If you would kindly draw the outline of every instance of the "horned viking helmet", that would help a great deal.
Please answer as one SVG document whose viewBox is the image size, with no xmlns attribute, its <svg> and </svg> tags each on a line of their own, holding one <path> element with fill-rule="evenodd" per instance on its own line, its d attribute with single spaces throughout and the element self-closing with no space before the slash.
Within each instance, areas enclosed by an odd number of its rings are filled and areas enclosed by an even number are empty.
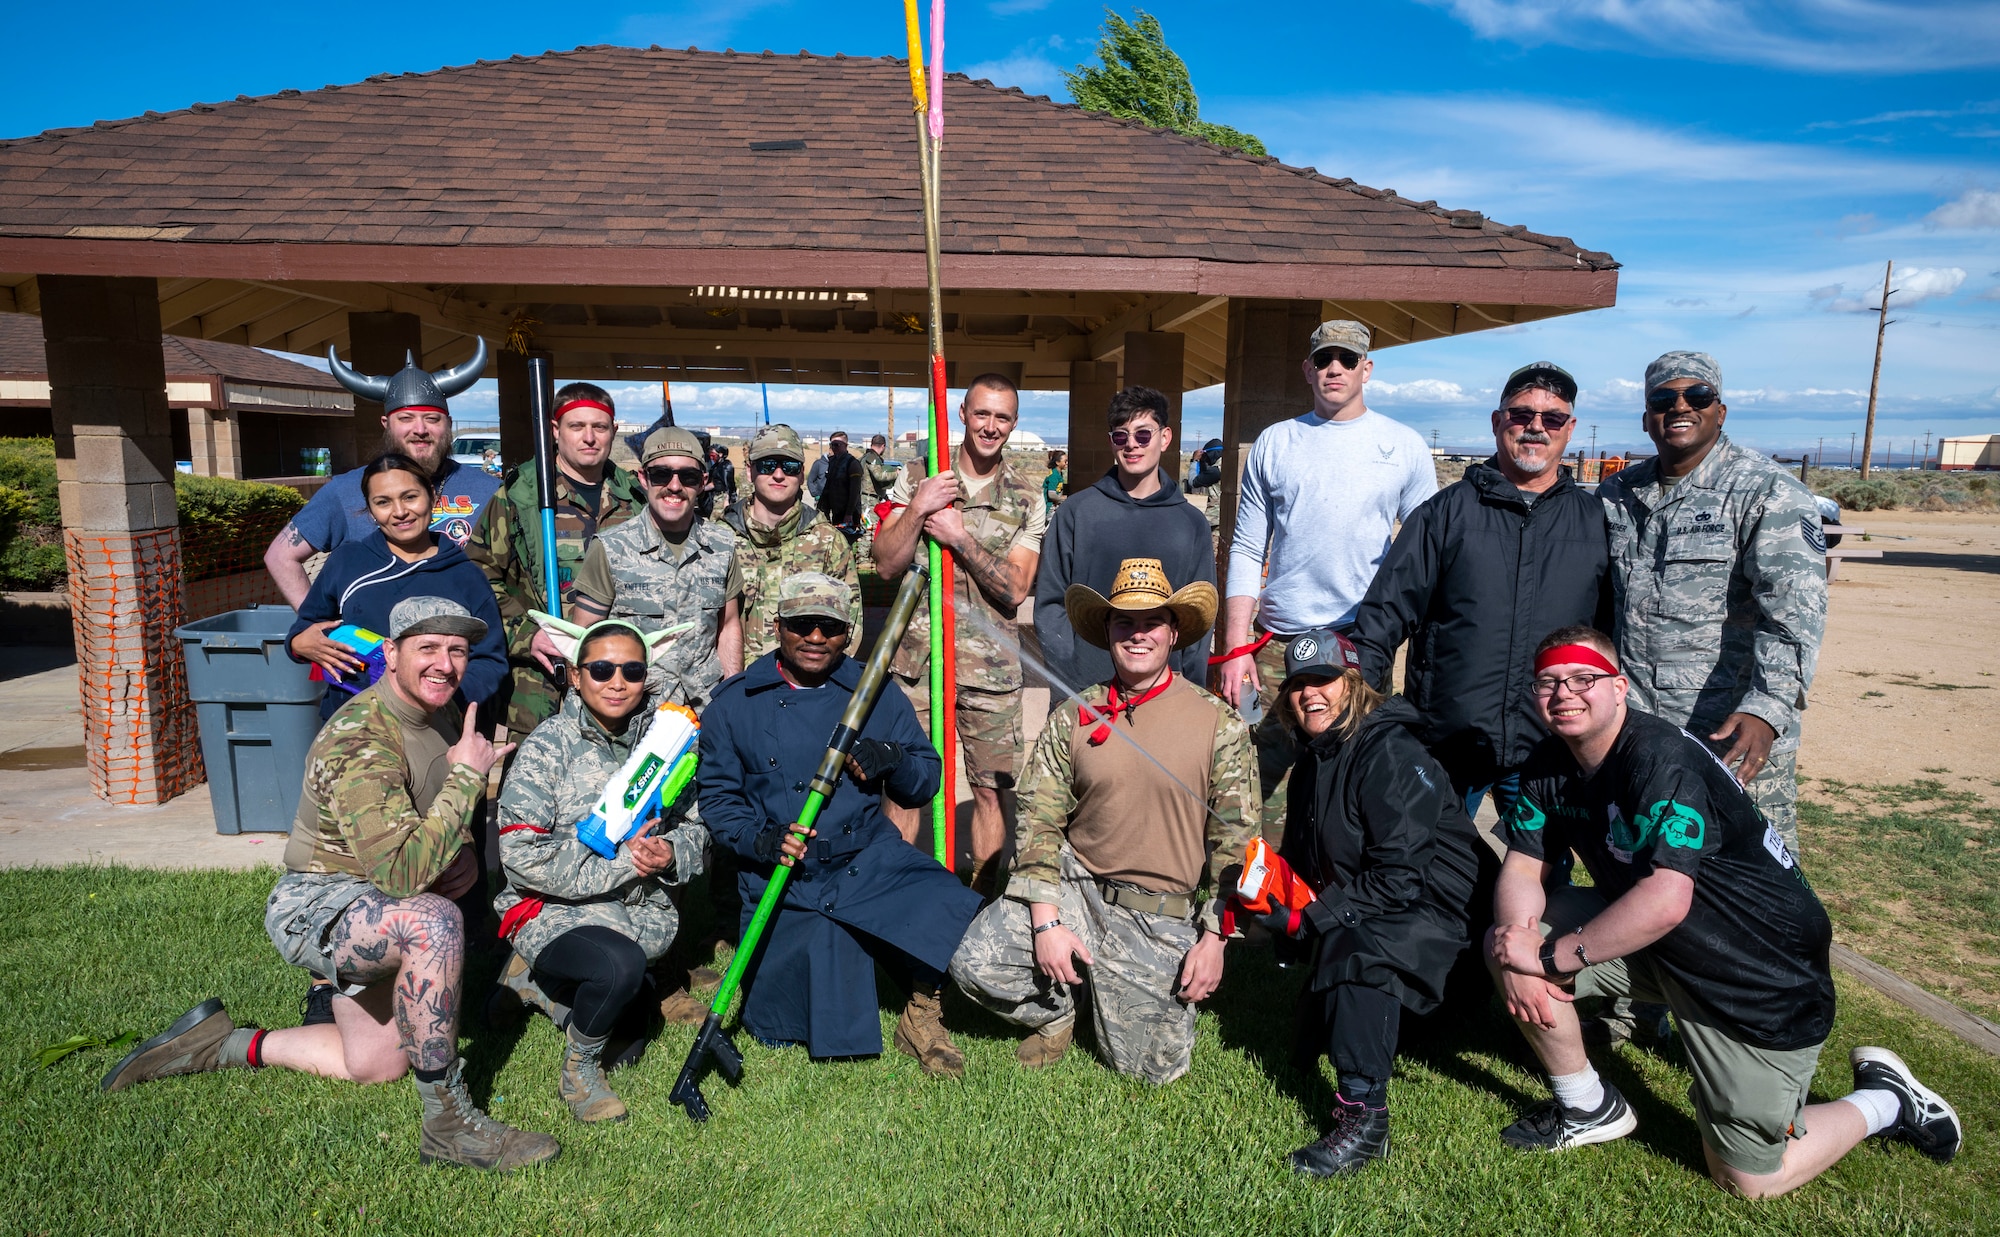
<svg viewBox="0 0 2000 1237">
<path fill-rule="evenodd" d="M 429 373 L 418 365 L 412 352 L 406 353 L 406 366 L 392 376 L 380 377 L 362 374 L 340 361 L 333 347 L 329 345 L 328 356 L 334 378 L 357 396 L 380 403 L 387 414 L 409 407 L 426 407 L 447 410 L 447 398 L 469 389 L 483 373 L 489 353 L 483 339 L 475 336 L 476 348 L 472 357 L 461 365 Z"/>
</svg>

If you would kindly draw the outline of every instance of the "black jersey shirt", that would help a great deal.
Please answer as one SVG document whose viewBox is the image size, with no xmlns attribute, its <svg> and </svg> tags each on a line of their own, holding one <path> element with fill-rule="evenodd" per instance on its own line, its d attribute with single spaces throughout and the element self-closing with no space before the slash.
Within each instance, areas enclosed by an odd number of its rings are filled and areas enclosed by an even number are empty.
<svg viewBox="0 0 2000 1237">
<path fill-rule="evenodd" d="M 1574 849 L 1606 900 L 1616 900 L 1658 867 L 1681 872 L 1694 880 L 1693 900 L 1684 920 L 1642 952 L 1699 1000 L 1718 1028 L 1741 1042 L 1778 1051 L 1806 1047 L 1825 1040 L 1833 1023 L 1835 996 L 1829 965 L 1830 921 L 1793 857 L 1727 768 L 1699 741 L 1670 723 L 1633 709 L 1599 770 L 1585 778 L 1565 744 L 1553 735 L 1538 745 L 1523 770 L 1522 792 L 1506 823 L 1509 848 L 1545 860 Z"/>
</svg>

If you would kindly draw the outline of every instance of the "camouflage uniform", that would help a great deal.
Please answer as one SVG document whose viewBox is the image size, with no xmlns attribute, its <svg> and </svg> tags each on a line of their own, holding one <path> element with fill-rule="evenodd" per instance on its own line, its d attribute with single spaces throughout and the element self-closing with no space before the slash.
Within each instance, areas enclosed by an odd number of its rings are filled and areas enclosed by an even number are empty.
<svg viewBox="0 0 2000 1237">
<path fill-rule="evenodd" d="M 1022 745 L 1021 712 L 1022 673 L 1014 614 L 1001 612 L 962 568 L 953 572 L 956 625 L 957 726 L 969 780 L 976 786 L 1011 790 Z M 1047 521 L 1047 507 L 1037 487 L 1003 461 L 990 483 L 970 495 L 960 472 L 958 504 L 968 533 L 983 549 L 1004 563 L 1016 548 L 1039 552 Z M 920 601 L 890 666 L 929 735 L 930 617 L 928 595 Z M 917 479 L 909 469 L 896 482 L 888 500 L 901 507 L 909 504 Z M 918 554 L 927 553 L 920 540 Z"/>
<path fill-rule="evenodd" d="M 573 594 L 607 610 L 607 617 L 628 620 L 648 633 L 693 620 L 695 627 L 674 639 L 648 679 L 648 693 L 671 690 L 671 700 L 699 709 L 705 705 L 722 677 L 716 641 L 726 603 L 743 592 L 735 532 L 719 523 L 697 518 L 692 524 L 677 560 L 651 513 L 602 533 L 590 546 L 577 573 Z"/>
<path fill-rule="evenodd" d="M 864 505 L 870 513 L 877 504 L 888 500 L 891 492 L 903 473 L 901 467 L 877 452 L 871 447 L 861 454 L 864 473 Z"/>
<path fill-rule="evenodd" d="M 816 573 L 846 582 L 851 593 L 847 616 L 858 644 L 862 623 L 859 581 L 851 542 L 802 498 L 775 528 L 767 528 L 752 521 L 753 498 L 732 505 L 721 519 L 737 535 L 737 555 L 742 578 L 742 626 L 745 665 L 778 646 L 774 623 L 777 616 L 780 586 L 787 579 L 805 573 Z M 766 426 L 748 444 L 745 455 L 753 467 L 760 459 L 777 458 L 803 462 L 803 448 L 795 430 L 785 425 Z"/>
<path fill-rule="evenodd" d="M 1823 533 L 1813 496 L 1791 474 L 1761 454 L 1735 447 L 1724 434 L 1694 470 L 1670 486 L 1661 483 L 1657 459 L 1644 461 L 1607 479 L 1597 491 L 1606 504 L 1621 663 L 1631 681 L 1630 706 L 1681 726 L 1704 741 L 1732 712 L 1750 713 L 1768 722 L 1777 733 L 1768 762 L 1747 788 L 1759 808 L 1797 854 L 1796 763 L 1801 717 L 1818 654 L 1827 607 Z"/>
<path fill-rule="evenodd" d="M 557 468 L 554 515 L 558 584 L 562 597 L 558 607 L 551 607 L 545 597 L 541 557 L 539 498 L 535 465 L 531 461 L 507 472 L 499 493 L 485 505 L 464 549 L 491 583 L 506 633 L 511 671 L 505 723 L 513 737 L 524 736 L 557 711 L 562 694 L 529 650 L 538 626 L 527 616 L 530 608 L 565 616 L 577 568 L 597 534 L 644 512 L 646 500 L 632 473 L 607 462 L 596 511 L 584 508 L 567 474 Z"/>
<path fill-rule="evenodd" d="M 1069 844 L 1083 798 L 1105 793 L 1077 774 L 1076 755 L 1096 724 L 1080 721 L 1081 708 L 1101 709 L 1107 699 L 1106 685 L 1098 684 L 1058 705 L 1032 751 L 1020 795 L 1017 860 L 1004 897 L 980 911 L 953 958 L 950 974 L 968 996 L 1005 1019 L 1038 1030 L 1062 1027 L 1076 1018 L 1075 996 L 1036 970 L 1029 903 L 1050 903 L 1095 957 L 1089 973 L 1096 1039 L 1114 1069 L 1164 1085 L 1188 1070 L 1194 1038 L 1195 1008 L 1174 996 L 1182 964 L 1203 930 L 1220 932 L 1221 898 L 1199 902 L 1196 889 L 1186 889 L 1189 913 L 1170 916 L 1115 903 L 1129 894 L 1169 892 L 1101 879 L 1088 870 Z M 1176 687 L 1193 693 L 1215 713 L 1206 769 L 1178 766 L 1174 756 L 1160 754 L 1182 786 L 1170 786 L 1155 769 L 1151 785 L 1123 790 L 1145 775 L 1123 778 L 1109 790 L 1121 801 L 1094 808 L 1136 830 L 1160 827 L 1143 794 L 1202 795 L 1202 884 L 1212 883 L 1219 867 L 1239 859 L 1259 828 L 1260 806 L 1255 754 L 1247 727 L 1226 703 L 1182 679 Z M 1133 727 L 1129 714 L 1115 726 Z"/>
<path fill-rule="evenodd" d="M 638 876 L 624 847 L 609 861 L 577 840 L 575 825 L 593 811 L 604 790 L 651 726 L 655 703 L 650 697 L 635 715 L 625 735 L 609 735 L 586 710 L 579 695 L 567 696 L 558 714 L 536 729 L 518 748 L 502 790 L 499 807 L 501 858 L 507 884 L 494 901 L 503 918 L 526 899 L 543 903 L 512 935 L 514 949 L 532 966 L 545 946 L 570 930 L 591 925 L 605 926 L 637 942 L 649 960 L 658 961 L 671 945 L 678 927 L 678 915 L 667 886 L 683 884 L 701 872 L 709 834 L 691 809 L 692 795 L 684 795 L 674 826 L 663 834 L 674 850 L 674 868 L 660 876 Z"/>
<path fill-rule="evenodd" d="M 459 737 L 461 716 L 452 706 L 426 719 L 420 709 L 399 699 L 385 683 L 364 690 L 329 717 L 309 749 L 302 798 L 283 857 L 287 869 L 267 901 L 266 930 L 285 960 L 327 980 L 336 978 L 326 942 L 329 929 L 353 902 L 371 889 L 398 900 L 426 892 L 470 843 L 487 779 L 467 765 L 444 765 L 444 750 Z"/>
</svg>

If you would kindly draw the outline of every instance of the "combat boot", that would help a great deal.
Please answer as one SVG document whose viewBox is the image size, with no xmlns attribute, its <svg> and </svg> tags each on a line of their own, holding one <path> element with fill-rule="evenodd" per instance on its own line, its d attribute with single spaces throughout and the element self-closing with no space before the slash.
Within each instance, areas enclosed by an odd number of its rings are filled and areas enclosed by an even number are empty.
<svg viewBox="0 0 2000 1237">
<path fill-rule="evenodd" d="M 700 966 L 690 971 L 687 984 L 662 999 L 659 1008 L 661 1016 L 666 1022 L 681 1025 L 700 1025 L 710 1011 L 709 1006 L 722 978 L 712 967 Z"/>
<path fill-rule="evenodd" d="M 164 1031 L 138 1044 L 100 1079 L 101 1091 L 118 1092 L 138 1083 L 165 1077 L 199 1073 L 248 1065 L 247 1055 L 258 1034 L 255 1027 L 237 1028 L 219 998 L 210 998 L 183 1014 Z"/>
<path fill-rule="evenodd" d="M 936 991 L 919 990 L 911 995 L 899 1020 L 894 1039 L 897 1050 L 916 1059 L 924 1073 L 936 1077 L 961 1078 L 964 1073 L 964 1057 L 951 1038 L 943 1023 L 940 996 Z"/>
<path fill-rule="evenodd" d="M 1041 1028 L 1026 1038 L 1017 1048 L 1017 1061 L 1024 1067 L 1030 1069 L 1046 1068 L 1060 1061 L 1070 1048 L 1074 1035 L 1074 1019 L 1060 1025 Z"/>
<path fill-rule="evenodd" d="M 443 1079 L 433 1082 L 414 1079 L 424 1107 L 419 1159 L 423 1163 L 446 1162 L 489 1170 L 508 1171 L 521 1166 L 553 1160 L 560 1154 L 560 1146 L 552 1136 L 515 1129 L 487 1115 L 473 1103 L 463 1083 L 463 1059 L 456 1059 Z"/>
<path fill-rule="evenodd" d="M 496 1025 L 514 1020 L 524 1011 L 541 1013 L 560 1029 L 568 1027 L 570 1009 L 547 996 L 534 979 L 529 964 L 517 951 L 510 954 L 489 998 L 486 1012 L 489 1023 Z"/>
<path fill-rule="evenodd" d="M 602 1060 L 608 1036 L 586 1037 L 572 1025 L 566 1032 L 566 1051 L 559 1078 L 559 1095 L 567 1103 L 576 1121 L 587 1123 L 624 1121 L 628 1114 L 626 1105 L 610 1088 L 604 1074 Z"/>
<path fill-rule="evenodd" d="M 1336 1096 L 1332 1129 L 1321 1139 L 1290 1154 L 1289 1162 L 1295 1172 L 1322 1178 L 1356 1172 L 1374 1160 L 1386 1157 L 1390 1148 L 1389 1113 L 1387 1107 L 1373 1108 Z"/>
</svg>

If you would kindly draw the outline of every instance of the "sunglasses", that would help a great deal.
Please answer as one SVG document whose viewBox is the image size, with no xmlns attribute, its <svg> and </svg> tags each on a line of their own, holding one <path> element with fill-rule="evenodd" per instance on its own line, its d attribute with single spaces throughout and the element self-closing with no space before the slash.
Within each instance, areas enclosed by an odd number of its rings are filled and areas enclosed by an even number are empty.
<svg viewBox="0 0 2000 1237">
<path fill-rule="evenodd" d="M 1110 431 L 1109 435 L 1114 446 L 1122 449 L 1130 443 L 1143 447 L 1150 445 L 1156 435 L 1156 431 L 1149 427 L 1142 427 L 1131 430 L 1119 429 Z"/>
<path fill-rule="evenodd" d="M 1544 428 L 1551 431 L 1560 431 L 1574 419 L 1572 414 L 1556 411 L 1537 410 L 1520 407 L 1498 409 L 1498 413 L 1506 418 L 1508 424 L 1518 427 L 1528 427 L 1539 417 Z"/>
<path fill-rule="evenodd" d="M 1310 359 L 1315 369 L 1324 370 L 1333 362 L 1337 360 L 1343 368 L 1351 371 L 1358 369 L 1364 358 L 1362 354 L 1346 348 L 1334 347 L 1324 347 L 1313 352 Z"/>
<path fill-rule="evenodd" d="M 610 681 L 614 674 L 621 674 L 625 681 L 631 683 L 641 683 L 647 678 L 647 664 L 637 661 L 631 661 L 620 663 L 607 660 L 594 660 L 581 664 L 579 668 L 587 672 L 593 681 L 601 683 Z"/>
<path fill-rule="evenodd" d="M 676 469 L 664 467 L 646 467 L 645 474 L 647 480 L 654 488 L 668 488 L 676 478 L 684 489 L 696 489 L 701 485 L 705 477 L 704 471 L 698 467 L 687 467 Z"/>
<path fill-rule="evenodd" d="M 1720 391 L 1707 384 L 1696 384 L 1683 390 L 1659 389 L 1648 392 L 1645 401 L 1648 412 L 1663 413 L 1673 410 L 1680 399 L 1685 399 L 1689 408 L 1696 411 L 1706 410 L 1721 399 Z"/>
<path fill-rule="evenodd" d="M 848 634 L 850 627 L 849 622 L 817 615 L 800 615 L 781 618 L 779 622 L 782 628 L 796 637 L 807 637 L 817 630 L 828 639 L 837 639 Z"/>
<path fill-rule="evenodd" d="M 804 470 L 803 462 L 779 457 L 765 457 L 753 462 L 752 469 L 755 474 L 761 476 L 770 476 L 782 471 L 786 476 L 795 478 L 801 475 Z"/>
</svg>

